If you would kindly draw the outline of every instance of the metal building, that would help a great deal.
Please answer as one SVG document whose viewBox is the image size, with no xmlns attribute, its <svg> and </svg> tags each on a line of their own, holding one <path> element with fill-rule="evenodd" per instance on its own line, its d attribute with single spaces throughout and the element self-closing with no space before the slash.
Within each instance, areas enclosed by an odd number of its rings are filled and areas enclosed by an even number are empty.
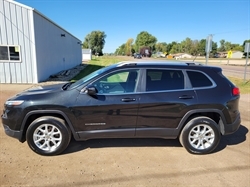
<svg viewBox="0 0 250 187">
<path fill-rule="evenodd" d="M 92 53 L 91 49 L 82 49 L 82 61 L 88 61 L 92 59 Z"/>
<path fill-rule="evenodd" d="M 82 58 L 81 41 L 40 13 L 35 9 L 14 1 L 8 0 L 0 0 L 0 83 L 36 83 L 44 81 L 49 78 L 50 75 L 57 73 L 63 70 L 69 69 L 81 64 Z"/>
<path fill-rule="evenodd" d="M 244 54 L 243 52 L 239 51 L 233 51 L 232 54 L 231 58 L 233 58 L 242 59 Z"/>
</svg>

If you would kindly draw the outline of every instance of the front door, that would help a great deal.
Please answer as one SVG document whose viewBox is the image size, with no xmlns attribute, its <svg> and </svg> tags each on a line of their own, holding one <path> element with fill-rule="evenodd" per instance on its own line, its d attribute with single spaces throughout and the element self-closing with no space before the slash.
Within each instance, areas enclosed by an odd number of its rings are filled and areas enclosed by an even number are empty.
<svg viewBox="0 0 250 187">
<path fill-rule="evenodd" d="M 76 118 L 76 130 L 82 139 L 97 138 L 124 137 L 133 137 L 135 134 L 135 130 L 138 110 L 139 96 L 136 91 L 138 80 L 139 70 L 123 70 L 111 73 L 90 84 L 95 87 L 97 91 L 97 94 L 92 96 L 84 92 L 80 93 L 77 99 L 74 107 L 73 112 Z"/>
</svg>

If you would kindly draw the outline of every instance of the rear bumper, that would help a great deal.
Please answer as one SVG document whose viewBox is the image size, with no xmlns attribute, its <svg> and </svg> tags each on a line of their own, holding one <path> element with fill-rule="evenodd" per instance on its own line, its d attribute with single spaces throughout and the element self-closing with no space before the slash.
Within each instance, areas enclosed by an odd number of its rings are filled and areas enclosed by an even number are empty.
<svg viewBox="0 0 250 187">
<path fill-rule="evenodd" d="M 223 135 L 226 135 L 231 134 L 238 130 L 239 126 L 240 128 L 241 120 L 240 113 L 239 113 L 235 120 L 232 124 L 225 124 L 224 127 L 224 131 Z"/>
</svg>

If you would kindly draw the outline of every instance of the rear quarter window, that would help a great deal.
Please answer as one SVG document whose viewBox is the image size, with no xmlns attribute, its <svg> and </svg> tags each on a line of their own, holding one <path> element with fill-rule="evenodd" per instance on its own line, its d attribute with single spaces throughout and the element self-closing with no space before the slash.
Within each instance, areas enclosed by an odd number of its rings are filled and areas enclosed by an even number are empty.
<svg viewBox="0 0 250 187">
<path fill-rule="evenodd" d="M 190 81 L 192 85 L 192 87 L 205 87 L 212 86 L 213 84 L 206 75 L 200 72 L 192 71 L 187 71 L 187 73 L 189 77 Z"/>
</svg>

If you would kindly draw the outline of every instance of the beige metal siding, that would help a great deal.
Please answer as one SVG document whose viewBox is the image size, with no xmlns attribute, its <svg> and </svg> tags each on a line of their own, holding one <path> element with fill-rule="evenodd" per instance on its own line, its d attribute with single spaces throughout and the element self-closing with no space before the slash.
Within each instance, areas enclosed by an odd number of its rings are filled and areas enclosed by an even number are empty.
<svg viewBox="0 0 250 187">
<path fill-rule="evenodd" d="M 80 46 L 81 41 L 75 37 L 34 9 L 14 1 L 6 0 L 0 0 L 0 45 L 16 45 L 20 46 L 21 62 L 1 61 L 0 64 L 0 83 L 37 83 L 46 80 L 49 76 L 58 72 L 64 70 L 74 67 L 82 62 L 81 45 Z M 65 34 L 65 37 L 61 37 L 61 34 Z"/>
<path fill-rule="evenodd" d="M 232 58 L 236 58 L 241 59 L 243 58 L 243 55 L 244 53 L 240 51 L 235 51 L 237 52 L 233 52 L 232 57 Z"/>
<path fill-rule="evenodd" d="M 81 48 L 80 41 L 67 32 L 50 21 L 38 13 L 34 12 L 34 26 L 35 30 L 36 52 L 37 62 L 38 82 L 43 81 L 47 79 L 51 75 L 59 72 L 65 70 L 75 67 L 81 63 Z M 63 34 L 65 36 L 60 36 Z"/>
<path fill-rule="evenodd" d="M 10 61 L 0 62 L 0 83 L 33 83 L 36 79 L 36 73 L 33 67 L 34 54 L 32 54 L 32 47 L 34 47 L 34 41 L 29 37 L 33 31 L 30 23 L 32 20 L 32 9 L 29 9 L 24 6 L 21 6 L 13 2 L 5 0 L 0 0 L 0 45 L 20 45 L 20 50 L 21 62 L 12 62 Z"/>
</svg>

